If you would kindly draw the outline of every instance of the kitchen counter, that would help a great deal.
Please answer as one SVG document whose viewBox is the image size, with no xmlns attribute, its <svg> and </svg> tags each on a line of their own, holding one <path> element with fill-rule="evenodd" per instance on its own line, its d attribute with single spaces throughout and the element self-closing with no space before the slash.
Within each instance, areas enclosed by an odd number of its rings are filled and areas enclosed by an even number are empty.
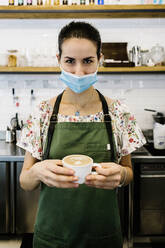
<svg viewBox="0 0 165 248">
<path fill-rule="evenodd" d="M 17 146 L 16 145 L 15 143 L 7 143 L 3 140 L 0 140 L 0 162 L 5 161 L 24 161 L 24 159 L 25 151 Z"/>
<path fill-rule="evenodd" d="M 21 148 L 20 148 L 14 143 L 7 143 L 3 140 L 0 140 L 0 161 L 24 161 L 24 159 L 25 151 Z M 134 152 L 132 154 L 132 161 L 143 162 L 141 161 L 153 162 L 157 161 L 158 162 L 165 162 L 165 155 L 163 156 L 152 156 L 150 152 L 149 153 L 145 147 L 141 147 Z"/>
<path fill-rule="evenodd" d="M 162 155 L 156 155 L 156 156 L 151 154 L 146 148 L 148 146 L 144 147 L 144 146 L 138 149 L 134 152 L 132 154 L 132 161 L 135 162 L 133 161 L 140 162 L 148 162 L 146 163 L 155 162 L 165 162 L 165 155 L 163 152 Z"/>
</svg>

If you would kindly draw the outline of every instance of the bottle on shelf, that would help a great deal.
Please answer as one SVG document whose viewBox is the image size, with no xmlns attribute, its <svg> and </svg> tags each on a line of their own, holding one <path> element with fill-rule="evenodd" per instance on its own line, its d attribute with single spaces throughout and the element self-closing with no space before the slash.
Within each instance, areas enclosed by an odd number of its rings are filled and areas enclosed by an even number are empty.
<svg viewBox="0 0 165 248">
<path fill-rule="evenodd" d="M 37 6 L 37 0 L 33 0 L 32 3 L 33 6 Z"/>
<path fill-rule="evenodd" d="M 86 3 L 86 1 L 84 0 L 80 0 L 80 5 L 85 5 Z"/>
<path fill-rule="evenodd" d="M 17 62 L 18 50 L 8 50 L 8 66 L 11 67 L 16 67 L 17 66 Z"/>
<path fill-rule="evenodd" d="M 51 6 L 51 2 L 53 1 L 50 0 L 46 0 L 45 3 L 46 6 Z"/>
<path fill-rule="evenodd" d="M 14 3 L 15 6 L 18 6 L 18 0 L 15 0 Z"/>
<path fill-rule="evenodd" d="M 24 5 L 24 1 L 22 0 L 18 0 L 18 4 L 19 6 Z"/>
<path fill-rule="evenodd" d="M 9 0 L 9 5 L 14 5 L 14 0 Z"/>
<path fill-rule="evenodd" d="M 53 5 L 60 5 L 60 0 L 53 0 Z"/>
<path fill-rule="evenodd" d="M 27 0 L 27 5 L 32 5 L 32 0 Z"/>
<path fill-rule="evenodd" d="M 72 0 L 71 3 L 71 5 L 77 5 L 77 1 L 76 0 Z"/>
<path fill-rule="evenodd" d="M 63 0 L 62 3 L 62 5 L 68 5 L 68 0 Z"/>
<path fill-rule="evenodd" d="M 95 0 L 89 0 L 89 4 L 92 5 L 96 4 L 95 3 Z"/>
<path fill-rule="evenodd" d="M 43 0 L 37 0 L 37 5 L 43 5 Z"/>
</svg>

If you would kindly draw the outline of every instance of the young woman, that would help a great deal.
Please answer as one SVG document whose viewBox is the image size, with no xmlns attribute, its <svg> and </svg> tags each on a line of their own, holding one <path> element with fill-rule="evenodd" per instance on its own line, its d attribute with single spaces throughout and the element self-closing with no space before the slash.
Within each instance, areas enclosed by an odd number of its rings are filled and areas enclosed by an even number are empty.
<svg viewBox="0 0 165 248">
<path fill-rule="evenodd" d="M 37 217 L 35 227 L 33 248 L 62 248 L 66 247 L 71 248 L 122 248 L 122 239 L 119 215 L 116 196 L 116 188 L 122 185 L 126 185 L 132 180 L 133 176 L 130 153 L 145 143 L 145 140 L 134 118 L 128 110 L 126 106 L 115 100 L 105 97 L 92 86 L 97 80 L 97 71 L 101 55 L 101 40 L 99 32 L 90 24 L 83 22 L 72 22 L 61 29 L 58 40 L 59 44 L 59 53 L 57 56 L 61 72 L 60 78 L 67 86 L 65 90 L 58 96 L 46 101 L 42 101 L 35 116 L 31 116 L 24 127 L 21 138 L 18 145 L 26 150 L 26 154 L 22 171 L 20 177 L 20 183 L 23 189 L 28 190 L 33 190 L 41 184 L 41 190 Z M 78 179 L 74 174 L 73 170 L 63 167 L 61 161 L 63 157 L 72 154 L 84 154 L 92 157 L 94 161 L 101 164 L 102 168 L 96 167 L 97 174 L 91 174 L 87 176 L 84 184 L 80 185 L 76 182 Z"/>
</svg>

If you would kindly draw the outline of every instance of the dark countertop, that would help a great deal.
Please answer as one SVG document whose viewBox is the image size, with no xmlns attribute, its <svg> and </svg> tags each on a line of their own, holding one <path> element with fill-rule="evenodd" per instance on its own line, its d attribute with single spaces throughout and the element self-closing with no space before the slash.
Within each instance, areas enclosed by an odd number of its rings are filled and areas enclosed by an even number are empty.
<svg viewBox="0 0 165 248">
<path fill-rule="evenodd" d="M 153 146 L 153 144 L 146 144 L 146 145 L 138 149 L 134 152 L 131 154 L 132 160 L 133 162 L 137 161 L 135 162 L 143 162 L 147 163 L 154 162 L 152 163 L 159 162 L 163 162 L 164 164 L 165 160 L 165 150 L 155 150 Z"/>
<path fill-rule="evenodd" d="M 15 143 L 7 143 L 3 140 L 0 140 L 0 161 L 24 161 L 24 159 L 25 151 L 17 146 L 16 145 Z M 131 154 L 132 156 L 132 161 L 143 162 L 143 161 L 152 162 L 156 162 L 154 161 L 161 162 L 165 162 L 165 155 L 163 156 L 152 156 L 150 152 L 149 153 L 145 147 L 141 147 Z"/>
</svg>

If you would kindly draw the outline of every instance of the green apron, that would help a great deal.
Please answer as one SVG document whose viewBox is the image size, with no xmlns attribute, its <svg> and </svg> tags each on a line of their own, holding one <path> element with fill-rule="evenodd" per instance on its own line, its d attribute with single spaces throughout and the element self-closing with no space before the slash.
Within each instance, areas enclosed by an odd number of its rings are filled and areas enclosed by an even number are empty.
<svg viewBox="0 0 165 248">
<path fill-rule="evenodd" d="M 111 190 L 97 189 L 93 187 L 89 187 L 84 184 L 78 186 L 80 188 L 68 189 L 64 189 L 53 187 L 49 187 L 42 183 L 37 217 L 35 227 L 33 244 L 33 248 L 122 248 L 122 239 L 117 199 L 116 190 Z M 114 141 L 112 133 L 111 120 L 108 111 L 108 107 L 104 97 L 103 97 L 99 91 L 98 93 L 102 102 L 104 115 L 105 117 L 104 122 L 57 122 L 57 116 L 62 94 L 58 96 L 54 108 L 50 122 L 44 159 L 62 159 L 64 156 L 72 154 L 84 154 L 90 156 L 94 159 L 94 162 L 104 162 L 115 161 L 115 150 Z M 111 150 L 109 150 L 107 146 L 110 142 Z"/>
</svg>

